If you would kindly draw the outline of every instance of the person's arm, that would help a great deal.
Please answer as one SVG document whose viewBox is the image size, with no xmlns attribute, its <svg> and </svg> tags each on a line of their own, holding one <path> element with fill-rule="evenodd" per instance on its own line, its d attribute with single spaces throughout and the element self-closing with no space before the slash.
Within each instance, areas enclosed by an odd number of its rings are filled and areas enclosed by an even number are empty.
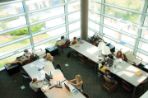
<svg viewBox="0 0 148 98">
<path fill-rule="evenodd" d="M 76 79 L 71 79 L 73 80 L 69 80 L 68 82 L 73 85 L 76 85 Z"/>
<path fill-rule="evenodd" d="M 81 81 L 77 82 L 76 85 L 77 86 L 81 86 L 83 83 L 82 79 Z"/>
</svg>

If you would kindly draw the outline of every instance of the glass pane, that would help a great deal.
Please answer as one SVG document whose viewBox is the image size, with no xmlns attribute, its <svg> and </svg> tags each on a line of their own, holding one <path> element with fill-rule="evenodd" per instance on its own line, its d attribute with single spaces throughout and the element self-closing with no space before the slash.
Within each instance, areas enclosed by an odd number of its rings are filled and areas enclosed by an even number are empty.
<svg viewBox="0 0 148 98">
<path fill-rule="evenodd" d="M 55 7 L 59 5 L 64 4 L 64 0 L 28 0 L 30 1 L 26 1 L 27 6 L 29 11 L 32 11 L 41 9 L 46 8 L 50 8 Z"/>
<path fill-rule="evenodd" d="M 64 7 L 59 7 L 52 9 L 40 12 L 33 14 L 30 15 L 29 18 L 30 16 L 29 20 L 31 23 L 39 21 L 45 19 L 52 17 L 59 16 L 57 15 L 62 15 L 63 14 L 64 16 Z"/>
<path fill-rule="evenodd" d="M 30 40 L 29 39 L 25 39 L 27 40 L 20 41 L 16 43 L 10 44 L 12 45 L 5 46 L 1 48 L 0 49 L 0 55 L 3 55 L 8 53 L 12 51 L 16 51 L 20 49 L 21 48 L 23 48 L 30 45 Z"/>
<path fill-rule="evenodd" d="M 103 33 L 108 36 L 109 36 L 113 39 L 117 40 L 117 41 L 121 39 L 121 34 L 119 32 L 115 31 L 112 30 L 105 27 L 104 26 Z"/>
<path fill-rule="evenodd" d="M 79 11 L 80 9 L 80 1 L 72 3 L 70 3 L 68 5 L 68 12 L 70 12 Z"/>
<path fill-rule="evenodd" d="M 91 2 L 89 8 L 92 12 L 96 12 L 99 13 L 101 9 L 101 5 L 98 3 L 89 1 Z"/>
<path fill-rule="evenodd" d="M 45 22 L 45 27 L 48 28 L 52 27 L 62 24 L 66 23 L 65 22 L 65 17 L 61 17 L 59 18 L 53 19 Z"/>
<path fill-rule="evenodd" d="M 69 31 L 73 31 L 73 30 L 81 28 L 80 27 L 80 21 L 77 22 L 69 24 Z"/>
<path fill-rule="evenodd" d="M 42 34 L 36 36 L 33 36 L 33 40 L 35 44 L 44 40 L 48 39 L 49 37 L 50 36 L 46 33 Z"/>
<path fill-rule="evenodd" d="M 148 63 L 148 56 L 145 55 L 141 53 L 137 53 L 137 55 L 141 58 L 143 59 L 141 60 L 147 63 Z"/>
<path fill-rule="evenodd" d="M 48 0 L 36 0 L 38 1 L 34 0 L 30 0 L 26 1 L 26 3 L 29 11 L 31 11 L 36 10 L 48 7 L 51 7 L 51 2 Z"/>
<path fill-rule="evenodd" d="M 76 31 L 75 31 L 69 34 L 70 41 L 71 39 L 72 41 L 73 37 L 81 38 L 80 37 L 80 31 L 78 30 Z"/>
<path fill-rule="evenodd" d="M 8 32 L 4 34 L 0 34 L 0 40 L 1 38 L 0 44 L 5 44 L 3 43 L 10 42 L 16 40 L 21 37 L 27 36 L 29 34 L 27 28 L 23 28 L 13 31 Z"/>
<path fill-rule="evenodd" d="M 74 21 L 79 19 L 80 21 L 80 12 L 78 12 L 68 15 L 68 18 L 69 22 Z"/>
<path fill-rule="evenodd" d="M 43 30 L 45 30 L 45 23 L 41 23 L 39 24 L 38 24 L 31 26 L 31 29 L 32 33 L 37 33 Z"/>
<path fill-rule="evenodd" d="M 18 17 L 17 17 L 5 20 L 0 21 L 0 31 L 1 31 L 12 28 L 24 25 L 26 24 L 25 17 L 24 16 L 20 16 Z"/>
<path fill-rule="evenodd" d="M 15 15 L 19 13 L 23 13 L 24 11 L 23 10 L 22 3 L 18 2 L 20 3 L 15 3 L 6 5 L 0 6 L 0 18 L 4 17 L 9 16 Z"/>
<path fill-rule="evenodd" d="M 148 43 L 144 43 L 142 41 L 139 45 L 139 48 L 147 52 L 148 52 Z"/>
<path fill-rule="evenodd" d="M 91 21 L 89 21 L 88 26 L 92 29 L 97 30 L 95 31 L 99 31 L 99 24 L 97 24 Z"/>
<path fill-rule="evenodd" d="M 56 37 L 66 32 L 65 29 L 66 31 L 65 27 L 66 26 L 62 27 L 52 30 L 48 31 L 47 33 L 49 37 L 49 38 Z"/>
<path fill-rule="evenodd" d="M 92 20 L 97 22 L 98 24 L 100 21 L 100 15 L 93 13 L 90 12 L 89 14 L 89 18 Z"/>
<path fill-rule="evenodd" d="M 147 41 L 148 39 L 148 27 L 146 30 L 146 28 L 142 30 L 142 38 L 146 39 Z"/>
<path fill-rule="evenodd" d="M 105 13 L 114 17 L 118 18 L 122 20 L 129 21 L 134 23 L 138 23 L 139 17 L 141 15 L 138 14 L 125 11 L 119 9 L 108 7 L 105 8 Z"/>
<path fill-rule="evenodd" d="M 136 10 L 137 11 L 141 11 L 141 9 L 143 6 L 144 0 L 106 0 L 106 2 L 111 4 L 123 7 Z"/>
<path fill-rule="evenodd" d="M 0 60 L 0 70 L 3 66 L 4 67 L 5 64 L 8 63 L 15 61 L 16 57 L 21 56 L 23 54 L 21 53 L 17 54 L 16 54 L 4 59 Z"/>
<path fill-rule="evenodd" d="M 137 27 L 133 24 L 131 22 L 118 20 L 113 19 L 105 17 L 104 20 L 104 24 L 108 25 L 109 26 L 117 29 L 122 31 L 127 32 L 134 35 L 137 35 Z"/>
<path fill-rule="evenodd" d="M 31 26 L 31 29 L 33 33 L 35 33 L 45 30 L 45 29 L 54 27 L 65 23 L 65 21 L 64 17 L 60 17 L 60 18 L 53 19 L 45 22 L 46 23 L 42 23 Z"/>
<path fill-rule="evenodd" d="M 90 30 L 88 30 L 88 37 L 92 37 L 95 33 L 94 31 Z"/>
<path fill-rule="evenodd" d="M 132 51 L 132 49 L 126 46 L 122 45 L 121 44 L 116 42 L 113 40 L 111 39 L 113 38 L 109 38 L 103 37 L 103 38 L 106 42 L 110 43 L 115 46 L 116 50 L 116 51 L 121 50 L 123 52 L 130 51 L 128 50 Z"/>
<path fill-rule="evenodd" d="M 120 44 L 125 45 L 127 44 L 130 45 L 134 46 L 135 42 L 135 39 L 132 38 L 128 36 L 121 34 L 121 37 L 119 41 L 120 41 Z"/>
<path fill-rule="evenodd" d="M 55 44 L 57 40 L 58 39 L 53 39 L 55 40 L 51 40 L 47 42 L 45 42 L 43 43 L 38 46 L 35 47 L 35 51 L 37 51 L 41 49 L 43 49 L 43 50 L 48 47 L 52 47 L 56 45 Z"/>
<path fill-rule="evenodd" d="M 148 26 L 148 16 L 146 16 L 144 24 L 144 26 Z M 148 15 L 148 12 L 147 13 Z"/>
</svg>

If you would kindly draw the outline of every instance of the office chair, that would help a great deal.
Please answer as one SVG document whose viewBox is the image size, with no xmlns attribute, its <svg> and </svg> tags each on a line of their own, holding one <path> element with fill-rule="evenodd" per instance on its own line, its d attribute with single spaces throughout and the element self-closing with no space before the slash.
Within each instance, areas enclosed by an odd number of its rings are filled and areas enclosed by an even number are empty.
<svg viewBox="0 0 148 98">
<path fill-rule="evenodd" d="M 118 82 L 114 80 L 112 80 L 109 78 L 105 76 L 103 76 L 103 81 L 104 79 L 103 84 L 103 86 L 107 91 L 112 92 L 116 90 Z"/>
<path fill-rule="evenodd" d="M 57 69 L 61 70 L 62 73 L 63 71 L 60 64 L 55 64 L 55 69 Z"/>
</svg>

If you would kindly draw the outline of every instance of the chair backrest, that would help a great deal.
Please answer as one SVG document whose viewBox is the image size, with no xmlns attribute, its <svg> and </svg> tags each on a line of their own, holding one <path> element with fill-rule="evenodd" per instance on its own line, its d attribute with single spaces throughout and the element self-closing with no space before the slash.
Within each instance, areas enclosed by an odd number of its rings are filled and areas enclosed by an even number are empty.
<svg viewBox="0 0 148 98">
<path fill-rule="evenodd" d="M 111 79 L 104 75 L 103 77 L 104 77 L 105 82 L 111 83 L 112 82 Z"/>
</svg>

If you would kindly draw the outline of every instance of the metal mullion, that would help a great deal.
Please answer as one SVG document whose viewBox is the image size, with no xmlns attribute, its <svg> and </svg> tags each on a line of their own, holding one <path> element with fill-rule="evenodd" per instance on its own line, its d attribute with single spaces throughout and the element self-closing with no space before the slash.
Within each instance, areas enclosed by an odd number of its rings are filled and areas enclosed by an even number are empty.
<svg viewBox="0 0 148 98">
<path fill-rule="evenodd" d="M 12 31 L 25 27 L 27 27 L 27 25 L 23 25 L 18 27 L 8 29 L 1 31 L 0 30 L 0 34 L 2 34 Z"/>
<path fill-rule="evenodd" d="M 65 24 L 66 32 L 67 33 L 66 36 L 69 40 L 69 25 L 68 12 L 68 1 L 66 0 L 64 0 L 65 3 L 64 8 L 65 18 L 65 22 L 66 26 Z"/>
<path fill-rule="evenodd" d="M 103 28 L 104 20 L 104 16 L 100 16 L 100 23 L 101 25 L 99 27 L 99 31 L 100 35 L 104 35 L 103 34 Z M 100 13 L 104 14 L 105 12 L 105 6 L 101 4 L 101 9 Z M 105 0 L 101 0 L 101 3 L 105 3 Z M 102 37 L 103 37 L 104 36 L 102 36 Z"/>
<path fill-rule="evenodd" d="M 30 42 L 32 50 L 34 51 L 34 45 L 32 33 L 29 20 L 29 15 L 26 3 L 26 1 L 22 1 L 23 8 L 25 13 L 26 24 L 28 25 L 28 29 L 27 27 L 30 37 Z"/>
<path fill-rule="evenodd" d="M 139 44 L 142 34 L 142 29 L 140 28 L 138 28 L 138 30 L 137 34 L 138 32 L 137 37 L 135 43 L 134 50 L 135 55 L 136 54 L 138 49 Z M 144 24 L 144 23 L 146 16 L 145 14 L 142 14 L 140 18 L 139 17 L 139 22 L 141 28 Z M 145 0 L 145 1 L 142 11 L 144 13 L 147 13 L 148 5 L 148 0 Z"/>
<path fill-rule="evenodd" d="M 0 43 L 0 48 L 7 46 L 12 44 L 17 43 L 30 37 L 26 36 L 24 37 L 22 37 L 16 40 L 11 41 L 1 44 Z"/>
</svg>

